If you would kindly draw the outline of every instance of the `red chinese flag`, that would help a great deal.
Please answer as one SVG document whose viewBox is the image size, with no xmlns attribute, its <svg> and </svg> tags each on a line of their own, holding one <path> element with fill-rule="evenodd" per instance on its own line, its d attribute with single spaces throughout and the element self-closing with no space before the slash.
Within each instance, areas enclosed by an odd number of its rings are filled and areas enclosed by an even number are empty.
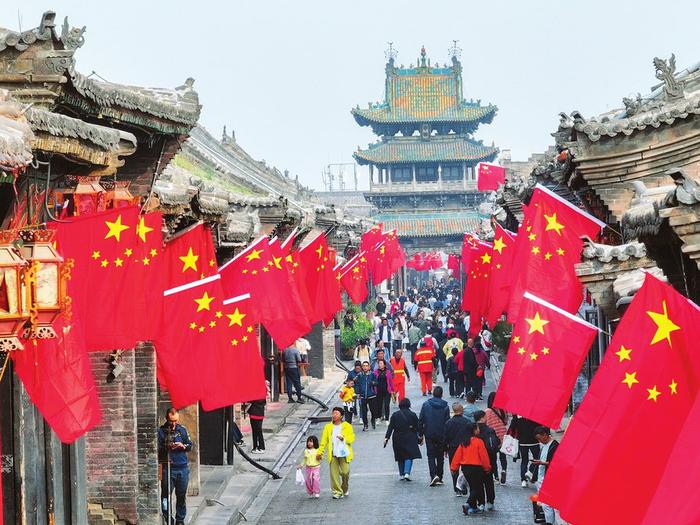
<svg viewBox="0 0 700 525">
<path fill-rule="evenodd" d="M 300 278 L 298 282 L 304 285 L 309 300 L 307 304 L 312 307 L 306 312 L 308 320 L 312 325 L 320 321 L 326 320 L 341 308 L 340 296 L 336 276 L 333 270 L 335 263 L 335 256 L 328 246 L 325 235 L 320 234 L 299 252 L 299 262 Z"/>
<path fill-rule="evenodd" d="M 513 276 L 510 301 L 508 311 L 511 316 L 518 314 L 523 294 L 527 291 L 569 312 L 576 312 L 582 302 L 583 294 L 582 286 L 575 273 L 574 265 L 579 262 L 583 244 L 581 237 L 585 236 L 595 239 L 605 224 L 571 204 L 541 185 L 537 185 L 526 211 L 524 221 L 519 231 L 514 251 L 514 259 L 517 263 L 517 271 Z"/>
<path fill-rule="evenodd" d="M 420 253 L 416 253 L 407 261 L 406 266 L 413 269 L 417 271 L 421 271 L 425 269 L 424 266 L 424 254 L 419 252 Z"/>
<path fill-rule="evenodd" d="M 497 165 L 485 163 L 479 163 L 477 171 L 477 189 L 480 191 L 494 191 L 498 189 L 499 185 L 503 185 L 505 182 L 506 168 Z"/>
<path fill-rule="evenodd" d="M 482 325 L 482 321 L 488 302 L 488 296 L 489 284 L 492 268 L 493 249 L 490 243 L 479 242 L 475 248 L 472 248 L 470 253 L 471 261 L 469 264 L 469 269 L 462 299 L 462 310 L 470 312 L 470 323 L 468 332 L 471 337 L 476 336 L 481 329 Z"/>
<path fill-rule="evenodd" d="M 488 301 L 484 314 L 485 319 L 492 329 L 503 313 L 507 311 L 510 298 L 510 286 L 515 240 L 516 235 L 496 224 L 491 263 L 491 274 L 489 282 Z"/>
<path fill-rule="evenodd" d="M 405 253 L 398 240 L 395 230 L 383 234 L 383 240 L 370 254 L 370 259 L 372 263 L 370 267 L 370 273 L 373 285 L 378 285 L 390 277 L 395 273 L 406 263 Z"/>
<path fill-rule="evenodd" d="M 75 312 L 89 312 L 90 322 L 83 325 L 86 348 L 90 351 L 133 347 L 139 341 L 153 338 L 158 328 L 152 320 L 158 318 L 152 310 L 160 304 L 159 297 L 163 290 L 155 268 L 162 245 L 160 213 L 139 216 L 139 207 L 124 207 L 96 214 L 76 217 L 65 223 L 52 223 L 51 227 L 57 229 L 56 240 L 58 249 L 62 257 L 74 259 L 73 278 L 69 282 L 67 291 L 72 300 L 72 307 Z"/>
<path fill-rule="evenodd" d="M 382 275 L 386 274 L 385 266 L 387 257 L 386 252 L 386 241 L 382 240 L 380 243 L 367 252 L 368 262 L 369 260 L 368 271 L 373 286 L 379 285 L 387 277 L 381 278 Z"/>
<path fill-rule="evenodd" d="M 479 240 L 476 234 L 470 233 L 465 233 L 464 236 L 461 251 L 461 261 L 463 268 L 464 273 L 469 274 L 469 265 L 471 261 L 471 249 L 476 247 Z"/>
<path fill-rule="evenodd" d="M 356 304 L 362 303 L 366 298 L 368 294 L 368 285 L 367 260 L 362 252 L 352 261 L 341 270 L 341 282 L 351 301 Z"/>
<path fill-rule="evenodd" d="M 164 271 L 168 274 L 167 287 L 170 288 L 215 274 L 218 270 L 211 228 L 203 223 L 198 223 L 177 234 L 166 243 L 166 262 L 167 266 Z"/>
<path fill-rule="evenodd" d="M 362 234 L 361 238 L 360 249 L 363 251 L 368 252 L 374 249 L 378 243 L 383 240 L 382 226 L 381 222 L 371 227 L 369 230 Z"/>
<path fill-rule="evenodd" d="M 262 323 L 280 348 L 284 348 L 292 344 L 298 338 L 308 333 L 311 327 L 306 315 L 293 277 L 284 261 L 283 253 L 278 242 L 269 243 L 267 237 L 261 237 L 225 264 L 219 269 L 226 298 L 236 297 L 250 293 L 251 299 L 249 308 L 253 321 Z"/>
<path fill-rule="evenodd" d="M 606 524 L 635 525 L 641 524 L 664 484 L 668 483 L 674 491 L 688 494 L 690 466 L 687 461 L 696 456 L 696 438 L 684 459 L 686 468 L 679 477 L 669 479 L 664 476 L 675 446 L 687 446 L 689 441 L 684 441 L 684 430 L 698 424 L 690 419 L 700 386 L 700 360 L 696 359 L 700 335 L 700 314 L 694 305 L 668 285 L 647 274 L 642 288 L 638 291 L 619 324 L 590 387 L 569 426 L 546 476 L 540 492 L 540 500 L 557 508 L 567 522 L 583 525 L 600 523 L 603 510 Z M 678 509 L 665 503 L 666 515 L 659 521 L 646 523 L 696 524 L 698 520 L 675 519 L 686 514 L 687 508 Z M 654 425 L 662 429 L 663 439 L 646 439 Z M 569 344 L 575 340 L 569 336 Z"/>
<path fill-rule="evenodd" d="M 597 328 L 577 317 L 526 292 L 521 304 L 521 309 L 515 322 L 503 372 L 494 403 L 498 407 L 553 428 L 558 428 L 570 397 L 575 382 L 588 351 L 597 333 Z"/>
<path fill-rule="evenodd" d="M 264 370 L 264 362 L 261 356 L 257 335 L 253 324 L 249 322 L 247 313 L 250 309 L 250 296 L 247 294 L 242 296 L 224 300 L 224 317 L 227 321 L 226 326 L 228 344 L 218 347 L 218 353 L 215 357 L 216 366 L 208 381 L 202 401 L 202 408 L 207 411 L 243 402 L 265 398 L 267 394 Z"/>
<path fill-rule="evenodd" d="M 84 345 L 78 312 L 73 309 L 73 317 L 68 325 L 63 314 L 55 320 L 54 327 L 57 337 L 53 339 L 36 339 L 24 341 L 24 350 L 11 352 L 16 374 L 21 380 L 32 402 L 38 409 L 48 424 L 63 443 L 71 443 L 99 424 L 101 420 L 101 410 L 97 391 L 88 355 Z"/>
<path fill-rule="evenodd" d="M 448 259 L 447 266 L 449 271 L 451 272 L 452 276 L 456 277 L 459 275 L 460 267 L 460 261 L 459 257 L 455 254 L 449 254 Z"/>
</svg>

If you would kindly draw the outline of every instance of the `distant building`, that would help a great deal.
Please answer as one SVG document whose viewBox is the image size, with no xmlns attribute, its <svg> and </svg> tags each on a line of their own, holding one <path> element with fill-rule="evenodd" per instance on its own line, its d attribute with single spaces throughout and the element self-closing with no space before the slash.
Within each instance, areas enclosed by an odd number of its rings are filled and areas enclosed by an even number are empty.
<svg viewBox="0 0 700 525">
<path fill-rule="evenodd" d="M 480 101 L 464 100 L 462 86 L 462 66 L 458 58 L 459 50 L 455 47 L 452 51 L 451 64 L 431 64 L 423 47 L 416 66 L 395 66 L 395 52 L 390 47 L 386 69 L 385 98 L 383 102 L 353 109 L 352 114 L 359 125 L 370 127 L 381 140 L 353 153 L 359 165 L 369 165 L 370 189 L 364 195 L 367 201 L 379 210 L 373 219 L 383 223 L 386 229 L 396 228 L 401 242 L 409 251 L 421 249 L 459 245 L 464 232 L 478 229 L 480 220 L 476 208 L 485 199 L 485 194 L 477 191 L 476 165 L 480 162 L 490 162 L 496 158 L 499 149 L 472 138 L 479 125 L 491 123 L 498 107 L 492 105 L 482 105 Z"/>
<path fill-rule="evenodd" d="M 342 207 L 349 213 L 353 215 L 368 217 L 373 210 L 372 206 L 365 198 L 363 191 L 357 191 L 347 190 L 345 191 L 333 191 L 315 192 L 315 197 L 323 204 L 330 206 Z"/>
</svg>

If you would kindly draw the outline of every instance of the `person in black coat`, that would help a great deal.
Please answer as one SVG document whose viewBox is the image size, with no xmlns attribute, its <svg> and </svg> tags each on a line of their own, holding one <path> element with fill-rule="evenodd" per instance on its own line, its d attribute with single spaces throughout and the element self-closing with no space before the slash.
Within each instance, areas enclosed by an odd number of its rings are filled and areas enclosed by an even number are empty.
<svg viewBox="0 0 700 525">
<path fill-rule="evenodd" d="M 453 415 L 445 424 L 445 444 L 449 459 L 448 464 L 450 464 L 457 449 L 462 444 L 467 433 L 469 422 L 463 415 L 464 409 L 461 403 L 456 402 L 452 404 Z M 458 489 L 456 485 L 458 475 L 458 471 L 452 472 L 453 488 L 456 494 L 461 495 L 466 493 Z"/>
<path fill-rule="evenodd" d="M 534 475 L 530 467 L 530 455 L 532 460 L 539 459 L 540 448 L 534 432 L 535 428 L 539 426 L 539 424 L 529 419 L 515 415 L 511 423 L 511 428 L 519 442 L 519 453 L 521 464 L 521 487 L 527 487 L 529 481 L 536 482 L 536 469 Z"/>
<path fill-rule="evenodd" d="M 426 451 L 428 459 L 430 476 L 431 478 L 430 486 L 443 485 L 442 481 L 444 465 L 444 454 L 445 450 L 444 437 L 445 425 L 450 417 L 449 405 L 442 399 L 443 391 L 442 386 L 436 386 L 433 390 L 433 397 L 422 405 L 419 418 L 419 437 L 425 437 L 426 443 Z"/>
<path fill-rule="evenodd" d="M 390 419 L 384 442 L 385 447 L 389 440 L 393 436 L 392 443 L 395 459 L 398 465 L 400 479 L 410 481 L 410 476 L 414 459 L 420 459 L 422 456 L 419 449 L 418 424 L 418 417 L 410 408 L 411 404 L 409 398 L 404 398 L 399 401 L 399 410 L 393 413 Z"/>
<path fill-rule="evenodd" d="M 495 492 L 493 472 L 496 469 L 498 452 L 500 448 L 500 441 L 495 431 L 485 423 L 485 412 L 481 410 L 477 410 L 474 414 L 474 418 L 479 428 L 479 437 L 483 440 L 490 459 L 492 470 L 484 475 L 483 481 L 486 498 L 486 506 L 487 510 L 494 510 Z"/>
</svg>

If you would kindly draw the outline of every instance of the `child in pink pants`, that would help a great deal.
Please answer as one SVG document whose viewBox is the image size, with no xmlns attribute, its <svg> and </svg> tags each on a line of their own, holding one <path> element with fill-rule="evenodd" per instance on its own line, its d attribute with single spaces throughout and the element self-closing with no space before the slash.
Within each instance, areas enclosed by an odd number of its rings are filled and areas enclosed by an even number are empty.
<svg viewBox="0 0 700 525">
<path fill-rule="evenodd" d="M 304 454 L 304 458 L 298 468 L 305 466 L 305 474 L 306 490 L 310 497 L 314 498 L 318 498 L 320 494 L 320 461 L 316 457 L 319 446 L 319 442 L 317 436 L 313 435 L 307 438 L 306 447 Z"/>
</svg>

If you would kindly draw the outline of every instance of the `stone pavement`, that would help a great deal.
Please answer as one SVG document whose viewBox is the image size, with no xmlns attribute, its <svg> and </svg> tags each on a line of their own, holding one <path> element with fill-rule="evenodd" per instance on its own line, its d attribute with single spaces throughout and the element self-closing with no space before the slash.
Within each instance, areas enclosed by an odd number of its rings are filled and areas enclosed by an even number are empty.
<svg viewBox="0 0 700 525">
<path fill-rule="evenodd" d="M 528 525 L 533 523 L 530 499 L 533 490 L 520 487 L 519 464 L 509 460 L 507 485 L 496 485 L 496 510 L 468 518 L 462 514 L 461 505 L 467 500 L 455 497 L 449 483 L 436 487 L 430 487 L 425 447 L 421 447 L 423 458 L 414 462 L 411 482 L 400 481 L 390 443 L 385 450 L 382 446 L 386 425 L 378 422 L 377 429 L 362 433 L 362 425 L 354 425 L 356 440 L 354 445 L 355 459 L 351 464 L 350 497 L 335 501 L 330 497 L 328 467 L 324 459 L 321 474 L 321 499 L 308 499 L 304 487 L 295 485 L 295 464 L 292 459 L 298 463 L 304 446 L 301 442 L 281 472 L 286 475 L 282 481 L 269 481 L 246 513 L 247 522 L 255 524 L 302 524 L 306 525 L 336 523 L 435 524 L 451 523 L 463 519 L 478 524 Z M 417 377 L 408 385 L 407 394 L 413 404 L 412 409 L 419 412 L 423 401 L 429 398 L 421 396 Z M 494 375 L 498 375 L 494 367 L 488 372 L 486 394 L 494 389 Z M 309 434 L 320 436 L 323 425 L 317 424 L 309 428 Z M 450 404 L 454 401 L 446 394 L 445 400 Z M 484 402 L 477 402 L 480 408 L 486 407 Z M 439 385 L 448 386 L 439 381 Z M 446 462 L 446 478 L 448 470 Z"/>
</svg>

